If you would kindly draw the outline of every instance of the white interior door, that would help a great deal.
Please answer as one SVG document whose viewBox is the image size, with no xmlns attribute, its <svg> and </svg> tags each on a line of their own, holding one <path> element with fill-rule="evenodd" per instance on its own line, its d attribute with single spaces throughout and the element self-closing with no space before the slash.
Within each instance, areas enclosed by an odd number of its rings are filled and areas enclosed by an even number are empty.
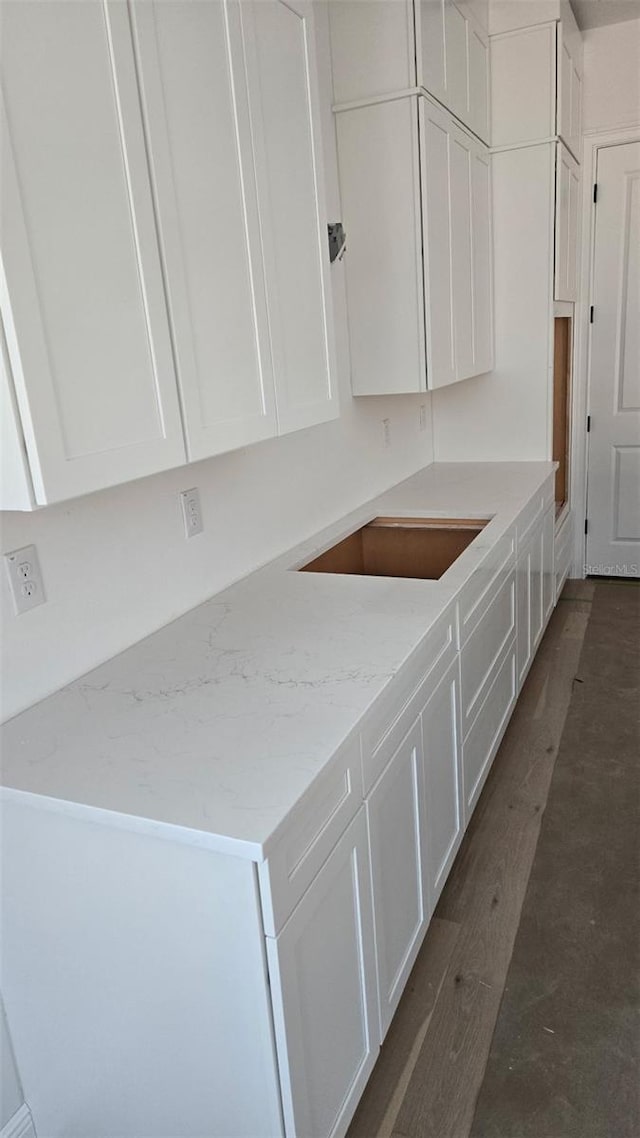
<svg viewBox="0 0 640 1138">
<path fill-rule="evenodd" d="M 599 149 L 597 163 L 598 196 L 596 207 L 593 290 L 594 319 L 591 328 L 590 369 L 589 373 L 591 426 L 588 467 L 588 523 L 586 557 L 587 574 L 640 577 L 640 141 Z"/>
</svg>

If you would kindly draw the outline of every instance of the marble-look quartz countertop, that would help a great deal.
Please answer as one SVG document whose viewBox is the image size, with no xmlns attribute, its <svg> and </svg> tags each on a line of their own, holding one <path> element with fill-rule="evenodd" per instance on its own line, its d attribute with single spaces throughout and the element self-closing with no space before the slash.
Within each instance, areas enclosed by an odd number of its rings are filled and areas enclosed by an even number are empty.
<svg viewBox="0 0 640 1138">
<path fill-rule="evenodd" d="M 487 554 L 554 469 L 553 463 L 497 463 L 493 464 L 433 464 L 65 688 L 4 724 L 1 731 L 3 794 L 43 807 L 262 861 L 285 818 L 421 642 Z M 296 573 L 295 568 L 377 515 L 492 517 L 486 528 L 438 581 Z"/>
</svg>

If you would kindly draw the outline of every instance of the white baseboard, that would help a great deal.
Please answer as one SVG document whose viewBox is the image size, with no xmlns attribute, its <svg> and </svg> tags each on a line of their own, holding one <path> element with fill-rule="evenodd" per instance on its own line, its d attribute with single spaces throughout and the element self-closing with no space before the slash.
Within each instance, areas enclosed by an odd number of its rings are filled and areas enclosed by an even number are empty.
<svg viewBox="0 0 640 1138">
<path fill-rule="evenodd" d="M 36 1138 L 36 1135 L 30 1110 L 25 1102 L 5 1125 L 0 1132 L 0 1138 Z"/>
</svg>

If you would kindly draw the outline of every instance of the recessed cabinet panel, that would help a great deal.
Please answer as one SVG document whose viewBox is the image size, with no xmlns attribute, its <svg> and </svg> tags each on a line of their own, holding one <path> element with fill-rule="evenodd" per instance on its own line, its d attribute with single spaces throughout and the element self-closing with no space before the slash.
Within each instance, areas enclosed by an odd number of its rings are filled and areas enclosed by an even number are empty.
<svg viewBox="0 0 640 1138">
<path fill-rule="evenodd" d="M 484 140 L 489 142 L 489 43 L 474 25 L 468 23 L 468 87 L 469 91 L 468 124 L 472 130 Z"/>
<path fill-rule="evenodd" d="M 334 104 L 345 104 L 374 95 L 388 94 L 415 86 L 416 77 L 413 0 L 375 0 L 371 3 L 360 0 L 332 0 L 328 5 L 330 28 Z M 436 0 L 439 5 L 444 1 Z"/>
<path fill-rule="evenodd" d="M 401 744 L 367 800 L 373 889 L 381 1039 L 385 1035 L 421 942 L 428 921 L 427 894 L 423 878 L 424 850 L 422 734 L 418 720 Z"/>
<path fill-rule="evenodd" d="M 554 295 L 556 300 L 572 301 L 577 299 L 577 247 L 580 177 L 580 168 L 567 149 L 562 143 L 558 142 L 556 146 L 556 186 Z"/>
<path fill-rule="evenodd" d="M 132 9 L 136 36 L 170 305 L 173 322 L 190 460 L 200 459 L 277 433 L 264 283 L 260 259 L 260 235 L 242 46 L 236 5 L 224 3 L 137 0 Z"/>
<path fill-rule="evenodd" d="M 429 700 L 422 714 L 425 794 L 426 860 L 430 911 L 434 908 L 444 885 L 463 835 L 463 809 L 460 773 L 458 665 L 456 661 Z"/>
<path fill-rule="evenodd" d="M 287 1138 L 309 1135 L 325 1138 L 346 1129 L 341 1120 L 349 1120 L 378 1055 L 379 1029 L 375 992 L 375 954 L 366 819 L 363 807 L 337 844 L 276 940 L 266 938 L 286 1133 Z"/>
<path fill-rule="evenodd" d="M 469 102 L 469 89 L 467 43 L 467 20 L 456 4 L 448 0 L 445 6 L 445 47 L 446 69 L 446 106 L 457 116 L 466 122 Z"/>
<path fill-rule="evenodd" d="M 427 345 L 427 380 L 430 390 L 456 381 L 456 370 L 453 287 L 451 195 L 449 175 L 449 157 L 451 122 L 446 113 L 422 97 L 419 101 L 420 121 L 421 170 L 423 183 L 424 266 Z"/>
<path fill-rule="evenodd" d="M 419 63 L 418 83 L 445 104 L 447 100 L 447 74 L 445 56 L 446 37 L 445 32 L 447 19 L 446 12 L 451 0 L 416 0 L 416 32 L 418 40 L 416 53 Z"/>
<path fill-rule="evenodd" d="M 44 503 L 89 492 L 186 461 L 152 205 L 128 12 L 123 4 L 32 2 L 3 4 L 1 53 L 4 106 L 2 126 L 3 178 L 2 243 L 7 292 L 1 299 L 8 349 L 37 501 Z"/>
<path fill-rule="evenodd" d="M 493 296 L 491 230 L 491 162 L 489 153 L 485 148 L 476 146 L 471 154 L 472 248 L 473 280 L 473 333 L 474 375 L 489 371 L 493 366 Z"/>
<path fill-rule="evenodd" d="M 450 174 L 451 215 L 454 220 L 451 233 L 452 249 L 453 305 L 456 370 L 456 379 L 463 379 L 475 374 L 473 332 L 473 292 L 471 216 L 471 149 L 469 137 L 456 130 L 451 133 L 449 146 Z"/>
<path fill-rule="evenodd" d="M 333 327 L 328 275 L 327 218 L 324 197 L 324 176 L 320 146 L 320 129 L 312 6 L 309 0 L 252 0 L 241 7 L 250 92 L 250 102 L 273 358 L 279 432 L 288 432 L 338 416 L 333 353 Z"/>
</svg>

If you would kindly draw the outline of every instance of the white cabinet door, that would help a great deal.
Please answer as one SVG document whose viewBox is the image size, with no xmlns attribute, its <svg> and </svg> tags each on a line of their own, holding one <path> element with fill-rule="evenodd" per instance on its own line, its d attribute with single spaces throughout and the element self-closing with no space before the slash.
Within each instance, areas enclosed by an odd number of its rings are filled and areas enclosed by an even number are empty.
<svg viewBox="0 0 640 1138">
<path fill-rule="evenodd" d="M 464 121 L 467 117 L 469 102 L 469 77 L 468 73 L 467 20 L 463 13 L 452 0 L 447 0 L 445 7 L 445 62 L 446 84 L 446 105 L 451 112 Z"/>
<path fill-rule="evenodd" d="M 472 245 L 473 335 L 473 356 L 474 374 L 482 374 L 492 369 L 494 360 L 493 302 L 493 273 L 491 215 L 492 206 L 491 193 L 491 157 L 487 148 L 479 144 L 474 144 L 471 156 Z"/>
<path fill-rule="evenodd" d="M 450 0 L 416 0 L 416 55 L 418 67 L 418 84 L 439 101 L 484 140 L 488 140 L 489 124 L 488 106 L 489 84 L 489 47 L 487 37 L 480 27 L 463 9 Z"/>
<path fill-rule="evenodd" d="M 158 248 L 128 12 L 124 5 L 33 0 L 2 4 L 2 233 L 3 282 L 0 298 L 10 360 L 37 503 L 46 503 L 79 495 L 184 463 L 185 453 Z"/>
<path fill-rule="evenodd" d="M 543 571 L 544 557 L 542 524 L 539 522 L 532 537 L 531 560 L 530 605 L 530 621 L 532 654 L 536 650 L 542 635 L 544 625 L 543 618 Z"/>
<path fill-rule="evenodd" d="M 577 299 L 577 283 L 578 221 L 580 189 L 580 167 L 563 143 L 558 142 L 556 148 L 556 183 L 554 295 L 556 300 L 572 301 Z"/>
<path fill-rule="evenodd" d="M 551 22 L 491 36 L 491 139 L 493 147 L 517 143 L 524 144 L 547 138 L 556 134 L 556 22 Z"/>
<path fill-rule="evenodd" d="M 532 595 L 533 541 L 530 537 L 518 554 L 516 570 L 516 605 L 517 649 L 516 655 L 517 661 L 517 685 L 520 690 L 530 666 L 533 649 L 532 624 Z"/>
<path fill-rule="evenodd" d="M 372 874 L 381 1040 L 385 1036 L 426 930 L 429 917 L 428 896 L 422 868 L 425 864 L 423 805 L 423 760 L 421 727 L 418 719 L 401 743 L 367 800 L 367 808 Z"/>
<path fill-rule="evenodd" d="M 418 66 L 418 84 L 442 102 L 447 103 L 446 37 L 447 11 L 450 0 L 416 0 L 415 8 L 416 24 L 416 55 Z"/>
<path fill-rule="evenodd" d="M 132 11 L 170 309 L 172 318 L 189 458 L 193 461 L 275 435 L 277 430 L 274 392 L 248 104 L 238 6 L 225 0 L 202 0 L 197 4 L 180 0 L 134 0 Z"/>
<path fill-rule="evenodd" d="M 470 137 L 452 124 L 449 137 L 449 161 L 452 257 L 452 289 L 454 320 L 455 360 L 456 379 L 460 380 L 475 375 L 474 356 L 473 313 L 472 218 L 472 192 L 471 188 L 472 168 L 472 146 Z"/>
<path fill-rule="evenodd" d="M 555 580 L 554 557 L 555 535 L 555 505 L 546 512 L 543 522 L 542 543 L 542 602 L 543 624 L 546 625 L 553 610 L 555 599 Z"/>
<path fill-rule="evenodd" d="M 564 23 L 558 23 L 557 28 L 558 89 L 557 98 L 557 132 L 578 162 L 581 158 L 582 80 L 581 73 L 581 49 L 579 32 L 567 34 Z"/>
<path fill-rule="evenodd" d="M 286 1134 L 287 1138 L 343 1136 L 375 1062 L 380 1041 L 376 994 L 374 938 L 366 816 L 363 806 L 349 826 L 276 939 L 266 938 Z"/>
<path fill-rule="evenodd" d="M 449 153 L 452 124 L 450 115 L 426 98 L 419 98 L 420 141 L 424 236 L 423 241 L 424 275 L 427 352 L 427 386 L 431 389 L 455 382 L 457 378 L 456 367 L 454 315 L 453 297 L 452 226 L 449 166 Z"/>
<path fill-rule="evenodd" d="M 425 297 L 427 362 L 427 385 L 432 389 L 491 370 L 493 362 L 493 332 L 490 155 L 486 147 L 457 124 L 449 114 L 426 98 L 420 98 L 420 132 L 423 199 Z"/>
<path fill-rule="evenodd" d="M 484 141 L 489 142 L 489 49 L 488 38 L 469 20 L 467 29 L 468 43 L 468 109 L 465 120 L 470 128 Z"/>
<path fill-rule="evenodd" d="M 426 855 L 425 863 L 429 897 L 429 911 L 434 909 L 448 875 L 463 836 L 463 800 L 459 766 L 461 759 L 459 751 L 459 684 L 458 663 L 456 659 L 426 705 L 422 715 L 422 726 L 424 757 Z"/>
<path fill-rule="evenodd" d="M 426 390 L 421 208 L 420 204 L 417 105 L 416 98 L 404 98 L 346 111 L 336 115 L 340 184 L 343 218 L 348 237 L 348 254 L 344 260 L 349 322 L 352 390 L 354 395 L 420 392 Z M 443 208 L 448 208 L 447 168 L 444 155 L 444 185 L 437 183 Z M 442 177 L 440 168 L 430 171 L 433 179 Z"/>
<path fill-rule="evenodd" d="M 248 0 L 241 8 L 263 248 L 279 432 L 285 433 L 338 417 L 326 215 L 312 5 L 310 0 Z"/>
</svg>

